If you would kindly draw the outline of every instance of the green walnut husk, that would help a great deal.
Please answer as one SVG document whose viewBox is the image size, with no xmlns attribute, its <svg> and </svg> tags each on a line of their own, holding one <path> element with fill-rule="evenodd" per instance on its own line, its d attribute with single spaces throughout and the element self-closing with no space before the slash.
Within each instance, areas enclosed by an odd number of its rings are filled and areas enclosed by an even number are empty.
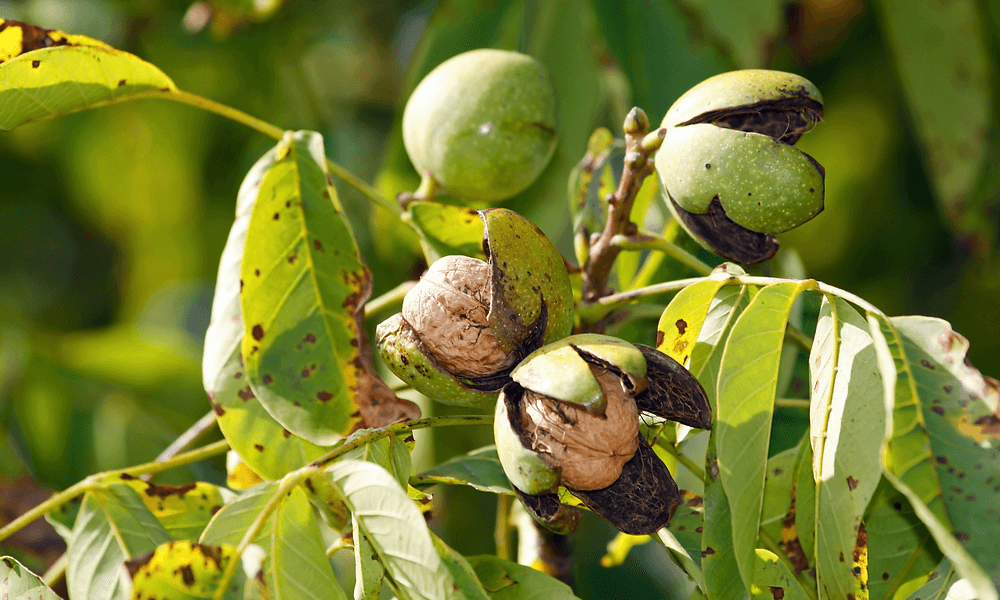
<svg viewBox="0 0 1000 600">
<path fill-rule="evenodd" d="M 700 83 L 678 99 L 661 122 L 667 133 L 654 162 L 670 209 L 688 232 L 705 247 L 730 260 L 744 264 L 755 264 L 772 257 L 779 247 L 775 234 L 797 227 L 823 211 L 825 171 L 815 159 L 793 147 L 800 137 L 822 118 L 822 98 L 813 84 L 794 74 L 765 70 L 746 70 L 722 74 Z"/>
<path fill-rule="evenodd" d="M 544 346 L 524 359 L 511 374 L 512 381 L 503 388 L 495 411 L 494 432 L 501 463 L 515 491 L 537 521 L 561 533 L 573 523 L 574 514 L 559 503 L 557 491 L 561 484 L 588 507 L 627 534 L 650 534 L 666 524 L 682 497 L 672 477 L 638 430 L 639 411 L 647 412 L 695 427 L 710 428 L 711 418 L 707 397 L 697 380 L 683 367 L 655 349 L 598 334 L 580 334 Z"/>
<path fill-rule="evenodd" d="M 510 378 L 510 372 L 526 356 L 541 346 L 567 336 L 573 324 L 573 299 L 568 275 L 562 257 L 544 234 L 528 220 L 508 209 L 487 209 L 478 212 L 484 223 L 483 251 L 489 262 L 463 256 L 447 256 L 435 262 L 417 285 L 405 297 L 402 311 L 377 327 L 377 344 L 384 363 L 402 380 L 433 400 L 457 406 L 489 406 Z"/>
<path fill-rule="evenodd" d="M 452 196 L 470 201 L 491 203 L 516 195 L 536 180 L 554 153 L 557 136 L 555 92 L 543 65 L 527 55 L 503 50 L 483 49 L 463 53 L 442 63 L 422 80 L 408 100 L 403 115 L 403 138 L 408 155 L 419 173 L 429 175 Z"/>
</svg>

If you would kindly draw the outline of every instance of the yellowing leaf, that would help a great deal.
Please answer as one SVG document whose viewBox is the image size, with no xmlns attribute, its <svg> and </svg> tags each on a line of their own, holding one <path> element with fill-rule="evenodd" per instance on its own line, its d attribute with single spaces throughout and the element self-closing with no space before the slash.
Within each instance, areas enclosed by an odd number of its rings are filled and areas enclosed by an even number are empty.
<svg viewBox="0 0 1000 600">
<path fill-rule="evenodd" d="M 234 546 L 205 546 L 186 541 L 179 541 L 161 545 L 151 554 L 127 563 L 133 580 L 132 599 L 137 600 L 155 598 L 159 600 L 190 600 L 211 598 L 218 587 L 223 571 L 230 560 L 239 559 Z M 237 577 L 229 583 L 230 588 L 223 597 L 228 600 L 242 597 L 239 593 L 243 582 Z"/>
<path fill-rule="evenodd" d="M 157 68 L 133 55 L 112 48 L 98 41 L 84 36 L 70 35 L 14 21 L 0 19 L 0 130 L 8 130 L 24 123 L 47 117 L 59 115 L 133 98 L 149 92 L 176 92 L 174 82 Z"/>
</svg>

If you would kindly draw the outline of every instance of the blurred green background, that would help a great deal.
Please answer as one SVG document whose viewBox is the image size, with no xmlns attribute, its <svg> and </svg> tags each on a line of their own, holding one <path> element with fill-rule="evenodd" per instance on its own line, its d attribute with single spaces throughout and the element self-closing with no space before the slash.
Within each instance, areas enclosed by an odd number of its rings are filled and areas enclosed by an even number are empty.
<svg viewBox="0 0 1000 600">
<path fill-rule="evenodd" d="M 808 275 L 856 293 L 892 315 L 923 314 L 946 318 L 971 341 L 970 360 L 987 374 L 1000 374 L 1000 275 L 994 247 L 998 182 L 995 102 L 998 3 L 820 0 L 731 2 L 727 0 L 452 0 L 439 2 L 298 0 L 0 0 L 0 17 L 92 36 L 158 65 L 180 88 L 232 106 L 285 128 L 320 131 L 330 157 L 391 196 L 417 187 L 399 137 L 397 124 L 408 93 L 427 71 L 454 54 L 479 46 L 527 51 L 547 64 L 560 97 L 560 145 L 542 180 L 506 205 L 527 214 L 572 257 L 565 179 L 598 125 L 617 130 L 632 104 L 645 109 L 654 125 L 684 90 L 710 75 L 735 68 L 768 67 L 798 72 L 818 84 L 826 103 L 825 121 L 798 144 L 828 170 L 826 212 L 780 239 L 799 253 Z M 219 257 L 233 217 L 235 195 L 244 173 L 274 141 L 219 117 L 165 101 L 136 101 L 31 124 L 0 136 L 0 482 L 28 476 L 48 487 L 64 488 L 90 473 L 149 460 L 210 408 L 200 382 L 200 357 Z M 664 552 L 651 544 L 637 549 L 622 567 L 604 569 L 597 564 L 613 531 L 594 517 L 577 537 L 579 593 L 583 598 L 683 597 Z M 415 239 L 395 219 L 337 182 L 380 294 L 423 268 Z M 463 553 L 493 552 L 494 497 L 464 489 L 438 490 L 433 527 Z M 489 443 L 490 434 L 483 427 L 426 440 L 416 468 Z M 222 462 L 171 473 L 163 481 L 224 480 Z M 655 334 L 648 323 L 632 336 L 649 343 Z M 663 276 L 689 276 L 681 268 Z"/>
</svg>

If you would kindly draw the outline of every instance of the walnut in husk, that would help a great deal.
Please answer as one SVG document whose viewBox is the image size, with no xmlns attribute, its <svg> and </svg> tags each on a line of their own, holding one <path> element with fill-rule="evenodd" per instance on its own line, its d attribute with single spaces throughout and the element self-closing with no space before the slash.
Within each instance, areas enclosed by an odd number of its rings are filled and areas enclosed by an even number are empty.
<svg viewBox="0 0 1000 600">
<path fill-rule="evenodd" d="M 507 355 L 498 345 L 487 320 L 490 296 L 490 268 L 486 262 L 465 256 L 446 256 L 435 262 L 421 278 L 419 283 L 406 295 L 402 308 L 403 318 L 419 333 L 425 348 L 441 367 L 456 375 L 473 378 L 488 375 L 500 369 Z"/>
<path fill-rule="evenodd" d="M 704 247 L 730 260 L 745 264 L 755 264 L 772 257 L 779 247 L 774 234 L 802 225 L 823 210 L 825 171 L 815 159 L 793 147 L 800 137 L 822 118 L 823 106 L 819 91 L 808 81 L 794 74 L 765 70 L 745 70 L 721 74 L 696 85 L 675 102 L 661 124 L 667 134 L 656 156 L 656 168 L 667 204 L 682 226 Z"/>
<path fill-rule="evenodd" d="M 600 334 L 574 335 L 532 352 L 512 373 L 512 382 L 504 387 L 497 404 L 494 431 L 501 464 L 519 498 L 539 523 L 563 532 L 575 522 L 571 509 L 560 506 L 557 492 L 560 485 L 624 533 L 646 534 L 666 525 L 681 496 L 669 472 L 639 432 L 638 422 L 640 410 L 695 427 L 710 427 L 710 411 L 704 391 L 692 375 L 672 359 L 653 349 Z"/>
<path fill-rule="evenodd" d="M 377 327 L 377 345 L 385 364 L 402 380 L 433 400 L 460 406 L 485 406 L 495 402 L 500 389 L 510 380 L 510 372 L 523 358 L 542 345 L 567 336 L 572 326 L 573 300 L 568 274 L 561 256 L 546 236 L 528 220 L 505 208 L 478 211 L 485 224 L 483 246 L 488 262 L 464 256 L 447 256 L 436 261 L 404 299 L 402 311 Z"/>
</svg>

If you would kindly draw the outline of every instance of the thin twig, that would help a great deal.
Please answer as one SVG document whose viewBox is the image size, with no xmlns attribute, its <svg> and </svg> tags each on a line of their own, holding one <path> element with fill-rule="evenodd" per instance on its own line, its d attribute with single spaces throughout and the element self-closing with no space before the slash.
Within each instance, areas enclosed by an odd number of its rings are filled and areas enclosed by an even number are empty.
<svg viewBox="0 0 1000 600">
<path fill-rule="evenodd" d="M 172 458 L 185 449 L 194 443 L 214 425 L 218 422 L 214 411 L 211 410 L 185 431 L 157 456 L 155 462 L 163 462 Z"/>
<path fill-rule="evenodd" d="M 622 175 L 617 190 L 608 199 L 608 215 L 604 230 L 590 246 L 587 263 L 583 271 L 582 301 L 592 303 L 607 293 L 607 281 L 616 258 L 622 249 L 612 241 L 617 235 L 631 235 L 637 232 L 637 227 L 631 220 L 632 206 L 644 179 L 653 172 L 652 157 L 662 143 L 665 132 L 664 128 L 648 135 L 649 119 L 642 110 L 636 107 L 629 112 L 623 126 L 626 150 Z"/>
</svg>

